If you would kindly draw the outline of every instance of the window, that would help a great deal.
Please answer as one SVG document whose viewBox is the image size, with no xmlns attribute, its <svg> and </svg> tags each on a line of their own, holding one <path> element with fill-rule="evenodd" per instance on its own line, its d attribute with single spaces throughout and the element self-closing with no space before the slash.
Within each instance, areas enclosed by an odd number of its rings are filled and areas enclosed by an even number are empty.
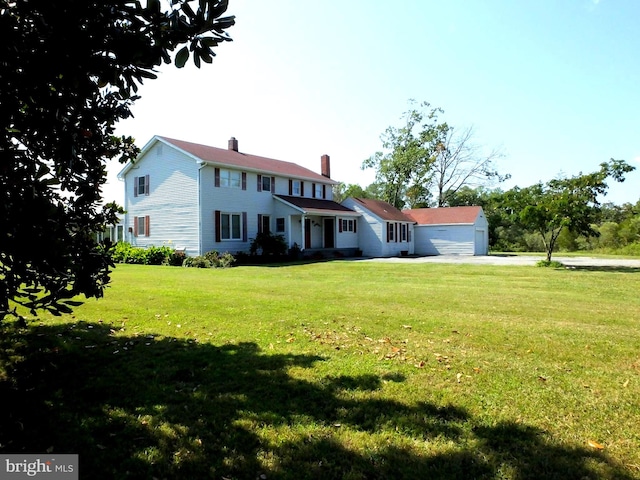
<svg viewBox="0 0 640 480">
<path fill-rule="evenodd" d="M 356 232 L 356 222 L 355 220 L 339 219 L 338 222 L 339 222 L 338 227 L 339 225 L 339 232 Z"/>
<path fill-rule="evenodd" d="M 403 241 L 407 241 L 407 226 L 406 224 L 402 224 L 401 227 L 401 240 Z"/>
<path fill-rule="evenodd" d="M 293 182 L 293 186 L 292 195 L 299 196 L 301 196 L 301 181 L 295 180 Z"/>
<path fill-rule="evenodd" d="M 145 230 L 145 217 L 137 217 L 136 230 L 138 235 L 143 234 L 144 234 Z"/>
<path fill-rule="evenodd" d="M 387 223 L 388 229 L 388 239 L 389 241 L 393 241 L 394 239 L 394 223 Z"/>
<path fill-rule="evenodd" d="M 321 184 L 314 184 L 314 198 L 324 198 L 323 195 L 323 185 Z"/>
<path fill-rule="evenodd" d="M 149 195 L 149 174 L 144 176 L 136 177 L 134 179 L 134 195 L 135 197 L 143 195 Z"/>
<path fill-rule="evenodd" d="M 263 192 L 264 191 L 270 192 L 271 190 L 271 177 L 267 176 L 262 176 L 261 188 Z"/>
<path fill-rule="evenodd" d="M 139 236 L 143 236 L 147 237 L 150 236 L 150 216 L 141 216 L 139 217 L 134 217 L 133 222 L 133 234 L 135 237 Z"/>
<path fill-rule="evenodd" d="M 240 171 L 229 170 L 225 169 L 220 169 L 220 186 L 224 187 L 237 188 L 241 188 L 241 181 L 242 177 Z"/>
<path fill-rule="evenodd" d="M 280 218 L 276 218 L 276 232 L 281 233 L 281 232 L 285 232 L 285 218 L 279 217 Z"/>
<path fill-rule="evenodd" d="M 221 240 L 242 240 L 241 214 L 237 213 L 221 213 L 220 218 L 220 226 Z"/>
</svg>

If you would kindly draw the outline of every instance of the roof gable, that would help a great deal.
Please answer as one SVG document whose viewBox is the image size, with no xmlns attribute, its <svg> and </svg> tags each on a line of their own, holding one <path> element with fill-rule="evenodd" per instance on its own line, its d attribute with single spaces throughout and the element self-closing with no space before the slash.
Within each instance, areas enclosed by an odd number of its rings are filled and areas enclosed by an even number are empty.
<svg viewBox="0 0 640 480">
<path fill-rule="evenodd" d="M 330 200 L 291 196 L 285 195 L 274 195 L 275 198 L 305 213 L 314 213 L 319 214 L 323 213 L 332 214 L 339 214 L 353 216 L 359 216 L 361 215 L 347 207 L 336 202 Z"/>
<path fill-rule="evenodd" d="M 413 219 L 405 215 L 398 209 L 387 202 L 381 200 L 353 197 L 354 201 L 362 206 L 381 219 L 387 221 L 395 221 L 412 222 Z"/>
<path fill-rule="evenodd" d="M 421 225 L 452 224 L 473 224 L 481 213 L 483 209 L 479 206 L 462 206 L 460 207 L 449 207 L 429 208 L 411 209 L 403 210 L 403 213 L 411 218 Z"/>
<path fill-rule="evenodd" d="M 248 154 L 234 150 L 219 148 L 160 136 L 156 136 L 141 150 L 140 158 L 158 141 L 172 146 L 196 159 L 212 165 L 234 167 L 241 169 L 278 175 L 306 180 L 316 181 L 328 184 L 336 184 L 339 183 L 320 174 L 294 163 Z M 121 171 L 120 175 L 125 175 L 128 166 Z"/>
</svg>

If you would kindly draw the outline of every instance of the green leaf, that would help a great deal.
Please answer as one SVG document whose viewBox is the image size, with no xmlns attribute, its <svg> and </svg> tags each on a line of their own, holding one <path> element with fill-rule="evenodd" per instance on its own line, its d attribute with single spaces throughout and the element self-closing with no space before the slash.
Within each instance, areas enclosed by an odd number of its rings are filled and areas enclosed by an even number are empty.
<svg viewBox="0 0 640 480">
<path fill-rule="evenodd" d="M 175 64 L 177 68 L 183 68 L 187 61 L 189 57 L 189 51 L 188 47 L 185 46 L 178 52 L 175 58 Z"/>
</svg>

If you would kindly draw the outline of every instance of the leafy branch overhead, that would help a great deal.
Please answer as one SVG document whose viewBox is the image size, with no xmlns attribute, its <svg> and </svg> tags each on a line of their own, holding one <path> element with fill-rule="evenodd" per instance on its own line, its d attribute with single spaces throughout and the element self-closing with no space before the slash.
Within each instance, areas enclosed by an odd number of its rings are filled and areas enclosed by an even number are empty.
<svg viewBox="0 0 640 480">
<path fill-rule="evenodd" d="M 225 0 L 147 0 L 145 7 L 138 0 L 107 0 L 96 2 L 81 0 L 53 0 L 38 2 L 0 0 L 0 28 L 4 35 L 0 48 L 0 76 L 4 82 L 0 94 L 2 135 L 0 141 L 0 319 L 20 305 L 32 309 L 44 308 L 56 313 L 68 311 L 73 304 L 66 300 L 78 294 L 99 297 L 109 280 L 110 256 L 109 247 L 96 244 L 95 234 L 115 222 L 119 207 L 113 204 L 102 206 L 102 187 L 106 181 L 106 160 L 117 158 L 123 162 L 135 159 L 138 151 L 133 138 L 114 135 L 115 123 L 128 118 L 139 87 L 145 80 L 156 78 L 156 66 L 174 61 L 177 67 L 183 67 L 190 57 L 196 66 L 212 61 L 214 47 L 231 39 L 225 31 L 235 23 L 232 16 L 223 17 L 229 3 Z"/>
</svg>

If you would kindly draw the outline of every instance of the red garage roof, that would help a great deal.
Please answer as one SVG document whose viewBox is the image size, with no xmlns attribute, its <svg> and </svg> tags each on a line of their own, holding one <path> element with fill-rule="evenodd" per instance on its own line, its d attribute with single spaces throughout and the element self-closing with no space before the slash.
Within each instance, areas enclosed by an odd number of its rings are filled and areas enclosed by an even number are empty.
<svg viewBox="0 0 640 480">
<path fill-rule="evenodd" d="M 451 207 L 429 208 L 411 209 L 403 210 L 403 213 L 421 225 L 450 224 L 473 224 L 483 209 L 479 206 L 463 206 L 461 207 Z"/>
</svg>

